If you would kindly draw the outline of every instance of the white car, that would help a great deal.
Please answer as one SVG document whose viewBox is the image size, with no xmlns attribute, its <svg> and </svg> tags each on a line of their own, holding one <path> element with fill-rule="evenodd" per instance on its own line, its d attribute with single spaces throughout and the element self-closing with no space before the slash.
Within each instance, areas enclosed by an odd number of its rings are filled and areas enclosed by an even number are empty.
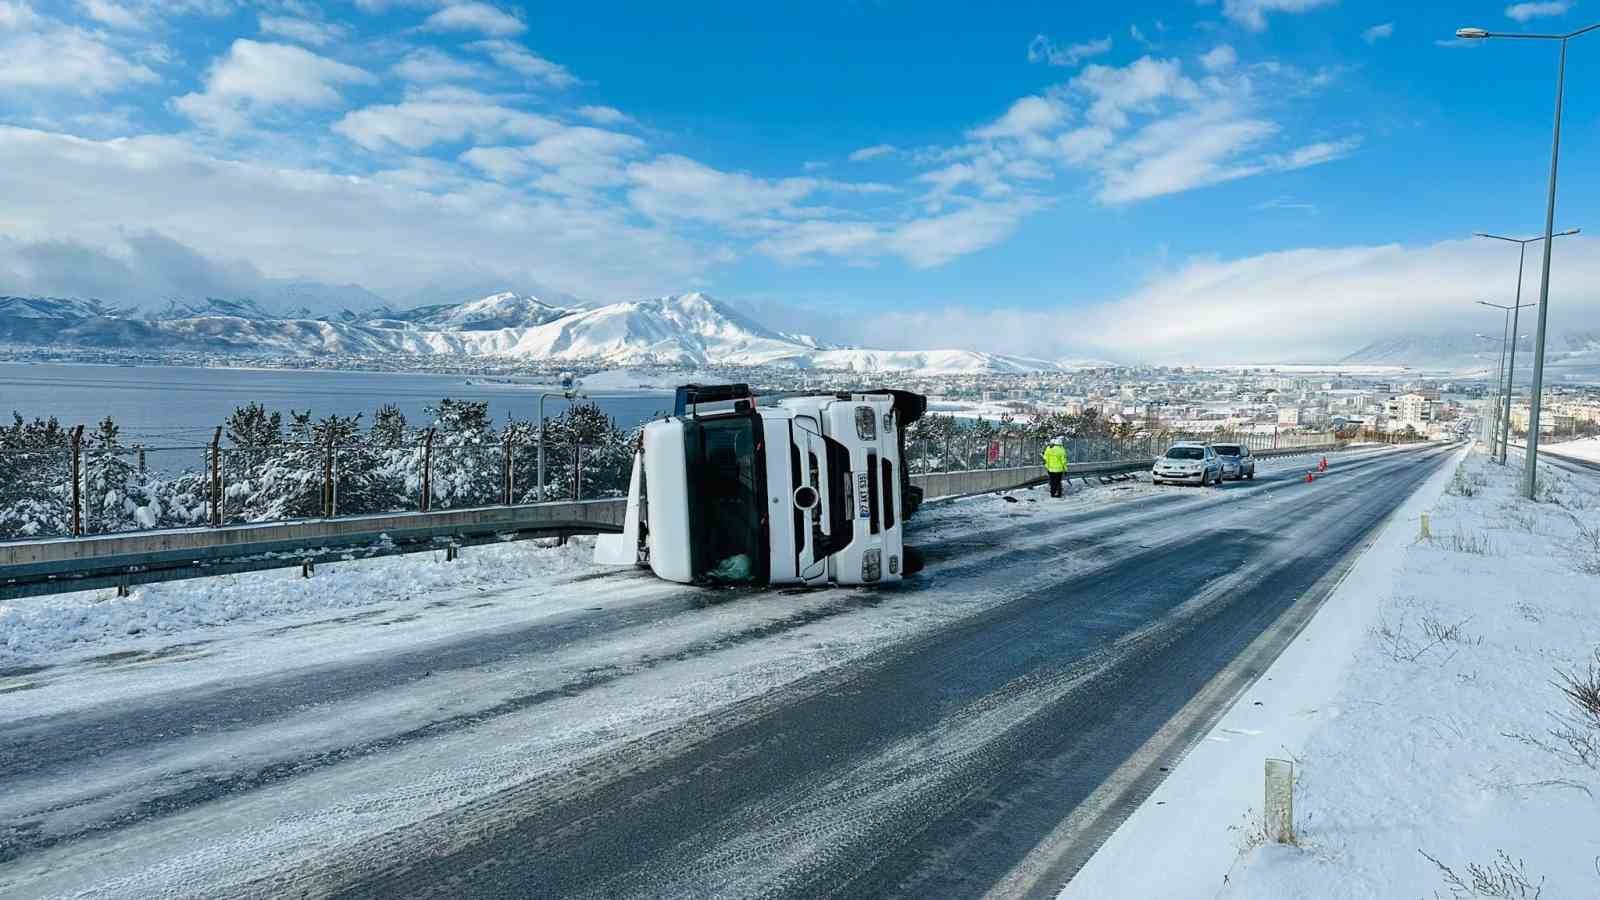
<svg viewBox="0 0 1600 900">
<path fill-rule="evenodd" d="M 1151 471 L 1152 482 L 1156 484 L 1169 483 L 1197 484 L 1201 486 L 1220 483 L 1222 478 L 1222 465 L 1215 451 L 1208 445 L 1187 442 L 1175 444 L 1162 456 L 1157 458 Z"/>
<path fill-rule="evenodd" d="M 1211 447 L 1218 456 L 1222 466 L 1222 477 L 1236 480 L 1253 479 L 1255 474 L 1255 458 L 1246 444 L 1216 444 Z"/>
</svg>

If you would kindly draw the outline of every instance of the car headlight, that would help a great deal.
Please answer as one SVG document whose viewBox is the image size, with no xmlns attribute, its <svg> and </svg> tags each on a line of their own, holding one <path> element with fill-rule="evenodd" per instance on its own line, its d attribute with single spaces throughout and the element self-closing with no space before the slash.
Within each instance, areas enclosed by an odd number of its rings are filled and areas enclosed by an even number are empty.
<svg viewBox="0 0 1600 900">
<path fill-rule="evenodd" d="M 863 552 L 862 569 L 862 581 L 867 582 L 875 582 L 881 579 L 881 551 L 877 549 L 870 549 Z"/>
<path fill-rule="evenodd" d="M 862 440 L 876 440 L 877 432 L 877 426 L 875 413 L 871 407 L 862 406 L 857 408 L 855 418 L 858 437 Z"/>
</svg>

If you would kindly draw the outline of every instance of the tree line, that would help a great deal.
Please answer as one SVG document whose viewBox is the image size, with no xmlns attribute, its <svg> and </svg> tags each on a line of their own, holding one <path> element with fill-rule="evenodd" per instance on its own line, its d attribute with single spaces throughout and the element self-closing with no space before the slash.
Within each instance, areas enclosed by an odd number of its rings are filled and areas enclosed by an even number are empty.
<svg viewBox="0 0 1600 900">
<path fill-rule="evenodd" d="M 427 423 L 414 426 L 395 405 L 382 405 L 367 422 L 363 414 L 314 418 L 311 410 L 280 413 L 253 402 L 236 408 L 223 425 L 219 470 L 225 522 L 258 522 L 323 515 L 333 490 L 339 515 L 418 510 L 426 480 L 432 509 L 498 504 L 505 500 L 508 451 L 512 502 L 619 496 L 626 491 L 636 431 L 620 427 L 594 403 L 572 405 L 547 423 L 545 492 L 541 498 L 537 487 L 538 422 L 524 418 L 494 423 L 486 402 L 446 399 L 425 408 Z M 209 521 L 212 483 L 210 451 L 196 451 L 193 462 L 177 471 L 161 471 L 144 464 L 146 448 L 125 440 L 117 423 L 109 416 L 83 435 L 79 456 L 79 512 L 85 534 L 204 525 Z M 0 540 L 70 535 L 73 516 L 72 430 L 53 418 L 26 419 L 15 411 L 10 424 L 0 424 Z"/>
</svg>

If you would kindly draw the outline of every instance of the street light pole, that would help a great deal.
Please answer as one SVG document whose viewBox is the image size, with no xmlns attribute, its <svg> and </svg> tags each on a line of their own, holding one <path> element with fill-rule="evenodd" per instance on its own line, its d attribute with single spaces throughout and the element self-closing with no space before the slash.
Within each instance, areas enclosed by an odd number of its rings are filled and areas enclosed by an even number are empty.
<svg viewBox="0 0 1600 900">
<path fill-rule="evenodd" d="M 1520 303 L 1510 306 L 1483 301 L 1476 301 L 1479 305 L 1499 309 L 1506 313 L 1507 318 L 1502 340 L 1502 373 L 1503 383 L 1497 382 L 1496 406 L 1497 414 L 1494 420 L 1497 426 L 1499 445 L 1499 462 L 1505 465 L 1509 434 L 1509 424 L 1511 405 L 1511 386 L 1514 375 L 1515 348 L 1516 340 L 1512 338 L 1509 368 L 1506 364 L 1505 336 L 1517 334 L 1516 314 L 1522 307 L 1534 305 Z M 1494 457 L 1494 442 L 1491 440 L 1491 456 Z M 1500 401 L 1503 388 L 1503 404 Z M 1503 405 L 1503 417 L 1499 414 Z M 1524 249 L 1527 242 L 1523 242 Z"/>
<path fill-rule="evenodd" d="M 1495 386 L 1493 409 L 1493 414 L 1488 417 L 1491 432 L 1489 439 L 1491 458 L 1496 455 L 1496 442 L 1499 438 L 1500 428 L 1499 416 L 1500 412 L 1500 392 L 1505 375 L 1506 352 L 1505 347 L 1505 335 L 1509 327 L 1509 309 L 1504 316 L 1503 334 L 1500 340 L 1500 357 Z M 1494 338 L 1477 333 L 1476 337 L 1493 342 Z M 1496 306 L 1483 301 L 1476 301 L 1482 305 L 1489 306 Z"/>
<path fill-rule="evenodd" d="M 1535 304 L 1522 304 L 1521 297 L 1526 248 L 1529 243 L 1545 241 L 1543 236 L 1522 239 L 1487 233 L 1477 232 L 1476 236 L 1514 243 L 1519 246 L 1519 271 L 1514 304 L 1511 308 L 1512 313 L 1511 332 L 1514 336 L 1520 332 L 1520 309 Z M 1513 338 L 1510 349 L 1508 375 L 1505 388 L 1499 463 L 1503 465 L 1507 459 L 1511 411 L 1514 389 L 1514 375 L 1516 368 L 1516 355 L 1518 339 Z M 1578 235 L 1582 229 L 1574 228 L 1552 235 L 1552 237 Z"/>
<path fill-rule="evenodd" d="M 544 407 L 545 400 L 550 397 L 555 397 L 570 401 L 574 399 L 587 399 L 587 395 L 578 393 L 576 389 L 581 383 L 570 373 L 562 373 L 560 380 L 563 390 L 559 392 L 545 392 L 540 394 L 538 408 L 539 427 L 538 432 L 537 465 L 537 494 L 538 502 L 544 502 L 546 463 L 545 454 L 547 431 Z"/>
<path fill-rule="evenodd" d="M 1456 30 L 1457 37 L 1463 39 L 1486 39 L 1492 37 L 1559 41 L 1560 45 L 1550 170 L 1547 198 L 1545 238 L 1534 362 L 1530 401 L 1530 414 L 1523 491 L 1530 500 L 1536 497 L 1539 425 L 1548 307 L 1549 280 L 1553 247 L 1550 242 L 1552 237 L 1556 195 L 1566 50 L 1570 39 L 1600 28 L 1598 23 L 1566 34 L 1554 35 L 1491 32 L 1481 28 L 1464 28 Z"/>
</svg>

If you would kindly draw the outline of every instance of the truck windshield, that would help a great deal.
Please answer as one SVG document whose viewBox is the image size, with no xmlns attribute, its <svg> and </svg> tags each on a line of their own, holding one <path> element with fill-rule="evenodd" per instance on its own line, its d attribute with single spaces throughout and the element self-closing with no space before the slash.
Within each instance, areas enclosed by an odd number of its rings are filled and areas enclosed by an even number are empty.
<svg viewBox="0 0 1600 900">
<path fill-rule="evenodd" d="M 692 562 L 695 577 L 720 582 L 751 582 L 765 580 L 768 558 L 762 516 L 765 501 L 764 476 L 757 451 L 756 418 L 743 416 L 697 420 L 686 433 L 687 479 Z"/>
</svg>

